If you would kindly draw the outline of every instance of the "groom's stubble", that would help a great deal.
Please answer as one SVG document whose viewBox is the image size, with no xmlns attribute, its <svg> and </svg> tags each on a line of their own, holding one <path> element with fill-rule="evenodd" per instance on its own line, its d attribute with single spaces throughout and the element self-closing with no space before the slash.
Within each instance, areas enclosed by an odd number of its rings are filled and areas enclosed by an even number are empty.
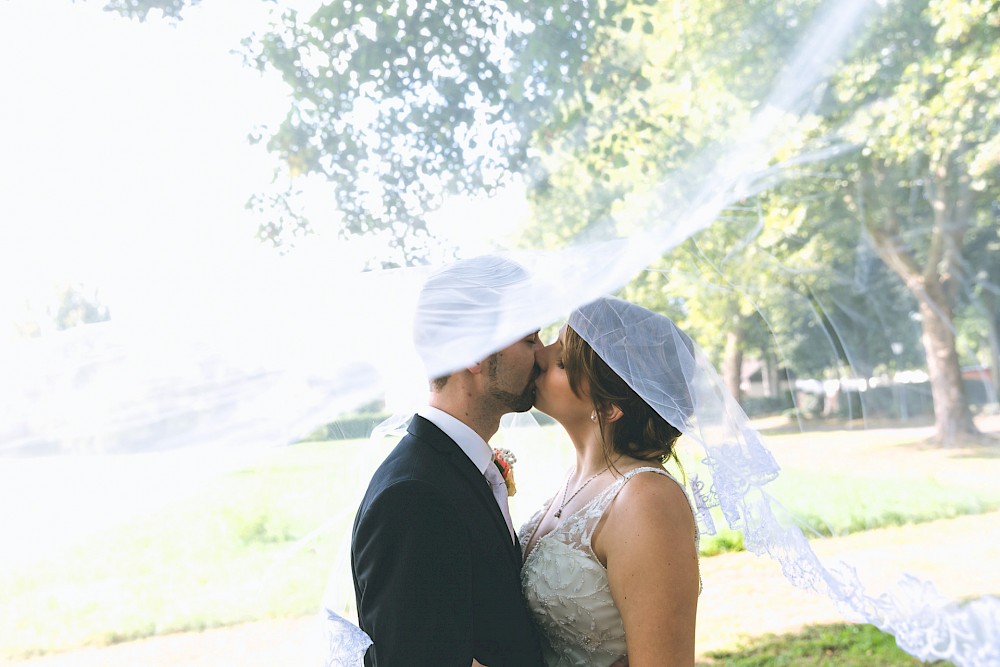
<svg viewBox="0 0 1000 667">
<path fill-rule="evenodd" d="M 495 353 L 487 358 L 487 372 L 490 382 L 490 386 L 487 392 L 488 397 L 500 407 L 505 414 L 511 412 L 520 413 L 528 411 L 533 407 L 535 396 L 535 387 L 534 382 L 538 370 L 533 366 L 523 388 L 518 391 L 514 391 L 501 387 L 500 363 L 501 357 L 500 353 Z"/>
</svg>

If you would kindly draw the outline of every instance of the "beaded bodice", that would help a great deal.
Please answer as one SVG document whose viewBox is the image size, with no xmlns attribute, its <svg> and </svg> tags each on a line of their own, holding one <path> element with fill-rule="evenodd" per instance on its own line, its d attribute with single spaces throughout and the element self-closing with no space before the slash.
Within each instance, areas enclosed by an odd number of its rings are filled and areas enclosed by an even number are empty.
<svg viewBox="0 0 1000 667">
<path fill-rule="evenodd" d="M 611 596 L 606 569 L 600 562 L 592 549 L 591 538 L 602 516 L 625 484 L 639 472 L 650 471 L 675 479 L 660 468 L 644 467 L 631 470 L 592 499 L 589 503 L 557 525 L 551 532 L 538 539 L 530 553 L 526 553 L 521 578 L 526 601 L 545 639 L 543 646 L 547 667 L 607 667 L 626 654 L 625 632 L 621 617 Z M 526 547 L 549 505 L 551 500 L 518 531 L 522 548 Z"/>
</svg>

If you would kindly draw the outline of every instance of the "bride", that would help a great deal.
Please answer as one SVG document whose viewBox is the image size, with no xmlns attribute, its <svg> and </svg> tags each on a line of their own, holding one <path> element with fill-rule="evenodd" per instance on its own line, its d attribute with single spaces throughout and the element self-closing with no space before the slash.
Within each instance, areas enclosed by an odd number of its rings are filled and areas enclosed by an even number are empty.
<svg viewBox="0 0 1000 667">
<path fill-rule="evenodd" d="M 646 392 L 659 394 L 657 402 L 690 415 L 692 403 L 683 369 L 685 358 L 691 359 L 693 343 L 666 318 L 624 301 L 605 297 L 575 311 L 555 342 L 535 354 L 540 373 L 536 381 L 536 408 L 560 422 L 576 449 L 576 465 L 557 492 L 521 529 L 519 536 L 525 558 L 521 577 L 526 601 L 546 641 L 543 645 L 547 667 L 608 666 L 626 656 L 631 667 L 694 665 L 696 603 L 700 589 L 698 565 L 698 534 L 691 505 L 680 483 L 662 465 L 676 456 L 674 450 L 680 431 L 660 414 L 608 364 L 618 362 L 648 368 L 651 374 L 629 378 Z M 593 345 L 581 336 L 581 331 L 597 344 Z"/>
</svg>

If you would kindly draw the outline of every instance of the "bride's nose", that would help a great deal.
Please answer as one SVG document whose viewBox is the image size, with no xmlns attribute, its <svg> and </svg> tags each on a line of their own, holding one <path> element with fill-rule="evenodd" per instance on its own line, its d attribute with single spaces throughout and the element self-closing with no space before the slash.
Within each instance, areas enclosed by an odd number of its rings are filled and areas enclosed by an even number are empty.
<svg viewBox="0 0 1000 667">
<path fill-rule="evenodd" d="M 540 345 L 535 351 L 535 365 L 538 366 L 539 372 L 544 373 L 549 366 L 549 349 L 553 346 L 549 345 Z"/>
<path fill-rule="evenodd" d="M 547 368 L 547 364 L 546 353 L 548 348 L 545 346 L 539 346 L 536 350 L 534 355 L 535 359 L 535 364 L 540 370 L 540 372 L 544 372 Z"/>
</svg>

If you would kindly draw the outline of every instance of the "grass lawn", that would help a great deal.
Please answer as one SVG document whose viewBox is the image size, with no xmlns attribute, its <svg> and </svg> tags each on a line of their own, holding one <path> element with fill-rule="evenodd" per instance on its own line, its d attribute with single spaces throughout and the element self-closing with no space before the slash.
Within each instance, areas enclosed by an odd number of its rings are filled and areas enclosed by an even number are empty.
<svg viewBox="0 0 1000 667">
<path fill-rule="evenodd" d="M 265 619 L 301 616 L 317 611 L 326 589 L 337 592 L 326 603 L 342 612 L 353 599 L 348 556 L 350 527 L 357 504 L 374 468 L 392 446 L 390 442 L 344 441 L 302 444 L 274 450 L 250 466 L 216 479 L 199 493 L 152 514 L 37 558 L 0 561 L 0 657 L 16 658 L 96 644 L 108 644 L 153 635 Z M 877 432 L 828 432 L 821 437 L 780 435 L 768 440 L 785 472 L 772 486 L 775 495 L 824 534 L 838 534 L 886 525 L 980 512 L 1000 506 L 1000 492 L 991 481 L 1000 478 L 1000 459 L 964 458 L 913 447 L 903 431 L 895 440 Z M 560 487 L 574 454 L 557 429 L 552 427 L 517 434 L 517 442 L 496 443 L 517 453 L 518 495 L 511 500 L 514 523 L 522 522 Z M 739 533 L 723 532 L 702 542 L 707 553 L 739 547 Z M 697 466 L 688 461 L 689 474 Z"/>
<path fill-rule="evenodd" d="M 808 626 L 800 633 L 777 636 L 769 635 L 733 650 L 713 652 L 709 654 L 710 661 L 697 663 L 696 667 L 806 667 L 835 664 L 839 667 L 917 667 L 930 664 L 946 667 L 953 663 L 941 661 L 927 664 L 905 653 L 897 646 L 893 637 L 882 632 L 870 625 L 838 625 Z"/>
</svg>

